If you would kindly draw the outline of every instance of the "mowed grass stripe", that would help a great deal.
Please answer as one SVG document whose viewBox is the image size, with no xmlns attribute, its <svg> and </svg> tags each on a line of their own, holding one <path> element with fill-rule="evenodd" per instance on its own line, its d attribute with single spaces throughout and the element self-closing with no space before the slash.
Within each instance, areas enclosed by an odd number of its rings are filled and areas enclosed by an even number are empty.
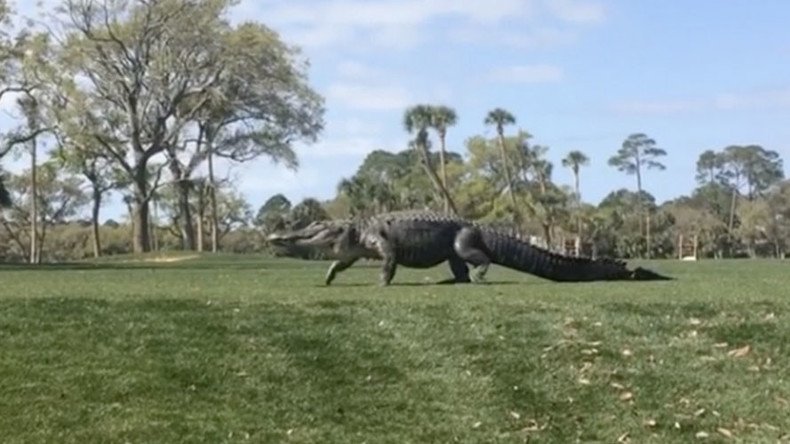
<svg viewBox="0 0 790 444">
<path fill-rule="evenodd" d="M 634 442 L 692 441 L 699 432 L 724 440 L 726 433 L 747 441 L 775 441 L 789 432 L 788 315 L 786 264 L 778 261 L 652 262 L 647 265 L 679 278 L 674 282 L 557 284 L 494 267 L 489 274 L 490 285 L 425 285 L 448 275 L 444 266 L 429 270 L 398 269 L 394 287 L 377 288 L 377 267 L 357 266 L 342 274 L 331 288 L 321 286 L 326 263 L 226 256 L 173 263 L 89 264 L 32 270 L 18 267 L 0 268 L 5 284 L 0 291 L 0 428 L 5 442 L 507 442 L 615 441 L 626 434 Z"/>
</svg>

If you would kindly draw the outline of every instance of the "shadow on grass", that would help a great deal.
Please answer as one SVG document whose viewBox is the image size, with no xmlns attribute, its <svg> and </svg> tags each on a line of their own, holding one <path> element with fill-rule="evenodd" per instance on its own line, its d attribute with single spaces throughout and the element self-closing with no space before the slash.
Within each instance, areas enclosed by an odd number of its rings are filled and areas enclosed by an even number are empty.
<svg viewBox="0 0 790 444">
<path fill-rule="evenodd" d="M 289 262 L 279 262 L 275 260 L 261 261 L 246 260 L 242 261 L 218 261 L 187 260 L 170 262 L 162 261 L 98 262 L 49 263 L 33 265 L 21 263 L 10 263 L 0 264 L 0 271 L 29 271 L 33 272 L 82 271 L 131 270 L 230 270 L 296 270 L 307 268 L 297 263 Z"/>
<path fill-rule="evenodd" d="M 497 285 L 519 285 L 521 284 L 534 285 L 535 283 L 523 281 L 489 281 L 482 283 L 454 283 L 439 281 L 426 281 L 422 282 L 407 281 L 403 282 L 391 282 L 388 287 L 398 288 L 399 287 L 415 287 L 438 286 L 446 287 L 447 286 L 478 286 L 483 287 Z M 387 288 L 379 286 L 378 281 L 371 281 L 369 282 L 333 282 L 330 287 L 356 287 Z M 312 286 L 318 288 L 329 287 L 322 283 Z"/>
</svg>

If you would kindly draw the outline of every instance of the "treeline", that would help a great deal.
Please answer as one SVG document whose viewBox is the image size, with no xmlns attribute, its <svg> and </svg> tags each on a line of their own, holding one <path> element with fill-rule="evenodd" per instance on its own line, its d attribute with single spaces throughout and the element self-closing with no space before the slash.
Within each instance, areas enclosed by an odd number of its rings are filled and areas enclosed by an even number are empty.
<svg viewBox="0 0 790 444">
<path fill-rule="evenodd" d="M 11 156 L 29 166 L 17 174 L 3 173 L 0 185 L 0 256 L 7 261 L 39 262 L 161 250 L 265 252 L 265 234 L 273 230 L 299 227 L 319 218 L 360 216 L 398 209 L 433 209 L 495 224 L 558 250 L 577 237 L 585 253 L 623 257 L 677 257 L 679 236 L 697 240 L 700 257 L 783 256 L 788 245 L 790 202 L 780 155 L 759 146 L 731 146 L 701 154 L 698 164 L 698 186 L 690 195 L 659 204 L 642 185 L 642 175 L 664 167 L 660 160 L 667 154 L 650 136 L 638 133 L 628 136 L 608 160 L 613 169 L 634 177 L 634 190 L 615 190 L 597 205 L 583 201 L 584 167 L 590 162 L 583 150 L 570 150 L 557 167 L 545 158 L 549 147 L 536 143 L 527 131 L 508 132 L 517 120 L 509 111 L 497 108 L 482 116 L 481 123 L 496 130 L 496 137 L 469 136 L 460 152 L 448 151 L 445 138 L 458 119 L 452 107 L 420 104 L 406 110 L 400 123 L 413 139 L 399 152 L 372 150 L 354 175 L 339 181 L 336 197 L 323 203 L 311 198 L 292 205 L 283 195 L 274 196 L 256 211 L 236 190 L 236 184 L 216 174 L 217 163 L 245 162 L 263 156 L 294 170 L 300 166 L 292 144 L 316 142 L 324 126 L 324 99 L 309 86 L 304 57 L 264 24 L 249 21 L 232 26 L 226 19 L 232 0 L 99 2 L 87 0 L 64 0 L 41 22 L 26 22 L 0 1 L 0 99 L 16 118 L 18 126 L 0 129 L 0 160 Z M 101 211 L 110 195 L 120 196 L 129 211 L 124 220 L 101 223 Z M 553 181 L 555 167 L 570 168 L 576 179 L 572 188 Z"/>
<path fill-rule="evenodd" d="M 263 155 L 294 169 L 299 165 L 292 147 L 295 142 L 313 143 L 323 128 L 324 100 L 307 83 L 306 64 L 298 49 L 283 42 L 276 33 L 261 23 L 245 22 L 232 26 L 226 17 L 233 0 L 99 2 L 88 0 L 62 0 L 40 22 L 16 16 L 4 0 L 0 0 L 0 99 L 17 116 L 18 127 L 4 128 L 0 136 L 0 158 L 11 155 L 28 163 L 29 167 L 19 175 L 3 174 L 0 204 L 10 207 L 2 215 L 5 257 L 12 260 L 24 256 L 33 263 L 79 253 L 54 248 L 56 227 L 66 224 L 88 205 L 92 255 L 123 251 L 143 253 L 162 246 L 160 240 L 177 239 L 181 249 L 219 250 L 219 242 L 238 221 L 245 221 L 244 204 L 215 173 L 216 162 L 245 162 Z M 109 193 L 119 193 L 129 208 L 128 246 L 112 240 L 113 246 L 102 245 L 108 228 L 100 226 L 100 212 Z M 164 211 L 168 226 L 163 234 L 157 221 L 156 210 Z"/>
<path fill-rule="evenodd" d="M 550 147 L 533 142 L 533 136 L 522 129 L 508 136 L 504 127 L 517 123 L 515 117 L 504 109 L 493 109 L 481 122 L 495 126 L 497 136 L 491 140 L 478 135 L 466 139 L 464 153 L 445 152 L 443 138 L 456 116 L 451 108 L 419 105 L 405 111 L 405 129 L 416 134 L 409 148 L 399 152 L 376 150 L 367 156 L 354 175 L 339 182 L 336 197 L 323 206 L 335 217 L 365 216 L 384 211 L 419 208 L 453 212 L 468 218 L 493 224 L 520 234 L 533 236 L 532 240 L 552 249 L 569 253 L 567 247 L 579 239 L 581 254 L 631 258 L 672 258 L 696 253 L 700 257 L 783 257 L 790 242 L 790 181 L 784 179 L 783 162 L 778 153 L 757 145 L 727 146 L 718 151 L 709 150 L 702 153 L 696 164 L 698 186 L 689 194 L 659 204 L 650 192 L 642 188 L 642 178 L 651 170 L 665 170 L 661 160 L 667 153 L 655 140 L 642 133 L 630 134 L 606 161 L 612 169 L 634 177 L 634 189 L 612 190 L 598 205 L 582 200 L 584 167 L 589 164 L 589 157 L 580 150 L 569 150 L 562 159 L 560 167 L 569 168 L 575 179 L 572 187 L 553 181 L 554 164 L 545 158 Z M 276 196 L 260 209 L 259 220 L 266 231 L 301 223 L 293 221 L 284 196 Z"/>
</svg>

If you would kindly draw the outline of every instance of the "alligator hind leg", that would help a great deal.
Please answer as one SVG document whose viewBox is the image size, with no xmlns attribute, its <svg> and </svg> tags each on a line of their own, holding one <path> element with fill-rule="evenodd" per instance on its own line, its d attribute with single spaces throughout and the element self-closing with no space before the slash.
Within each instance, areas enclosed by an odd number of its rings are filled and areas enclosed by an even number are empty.
<svg viewBox="0 0 790 444">
<path fill-rule="evenodd" d="M 452 271 L 453 277 L 438 282 L 438 284 L 445 284 L 468 283 L 471 281 L 469 275 L 469 271 L 467 266 L 464 260 L 459 257 L 453 257 L 449 259 L 449 263 L 451 271 Z"/>
<path fill-rule="evenodd" d="M 474 273 L 472 277 L 472 282 L 483 282 L 487 271 L 491 261 L 484 251 L 478 248 L 479 242 L 479 231 L 466 227 L 461 230 L 457 235 L 454 242 L 454 249 L 461 259 L 471 264 L 475 267 Z"/>
<path fill-rule="evenodd" d="M 351 258 L 349 259 L 341 260 L 337 260 L 332 263 L 329 268 L 326 275 L 325 280 L 325 285 L 330 285 L 335 278 L 337 273 L 341 272 L 346 269 L 353 265 L 359 258 Z"/>
</svg>

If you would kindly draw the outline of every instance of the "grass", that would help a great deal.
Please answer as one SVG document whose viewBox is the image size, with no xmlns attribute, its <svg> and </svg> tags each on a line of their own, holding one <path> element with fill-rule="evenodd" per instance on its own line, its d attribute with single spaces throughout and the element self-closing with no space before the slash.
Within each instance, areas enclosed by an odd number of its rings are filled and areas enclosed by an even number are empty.
<svg viewBox="0 0 790 444">
<path fill-rule="evenodd" d="M 254 257 L 216 256 L 161 262 L 120 260 L 42 267 L 0 266 L 0 434 L 4 443 L 162 442 L 316 442 L 363 443 L 482 442 L 662 442 L 705 441 L 778 442 L 790 434 L 790 289 L 787 263 L 776 261 L 657 261 L 647 265 L 679 279 L 673 282 L 556 284 L 496 267 L 489 272 L 490 285 L 437 286 L 427 284 L 448 276 L 446 266 L 428 270 L 399 269 L 393 287 L 377 288 L 378 268 L 359 264 L 341 275 L 330 288 L 321 286 L 326 263 Z"/>
</svg>

